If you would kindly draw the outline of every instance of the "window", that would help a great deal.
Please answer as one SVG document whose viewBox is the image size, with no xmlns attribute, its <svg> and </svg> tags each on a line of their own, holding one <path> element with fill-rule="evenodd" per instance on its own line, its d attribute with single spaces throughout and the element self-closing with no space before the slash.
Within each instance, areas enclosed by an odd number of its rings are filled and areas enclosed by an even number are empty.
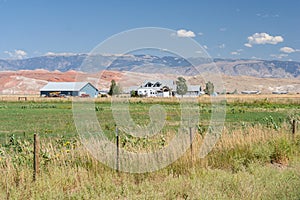
<svg viewBox="0 0 300 200">
<path fill-rule="evenodd" d="M 161 83 L 157 82 L 154 84 L 154 87 L 160 87 L 161 85 Z"/>
<path fill-rule="evenodd" d="M 149 82 L 144 86 L 147 87 L 152 87 L 153 84 L 150 82 Z"/>
</svg>

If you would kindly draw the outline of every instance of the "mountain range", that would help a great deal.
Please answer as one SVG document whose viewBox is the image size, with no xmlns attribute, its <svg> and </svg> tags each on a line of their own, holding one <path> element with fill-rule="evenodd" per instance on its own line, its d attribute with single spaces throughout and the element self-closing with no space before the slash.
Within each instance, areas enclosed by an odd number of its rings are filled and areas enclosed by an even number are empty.
<svg viewBox="0 0 300 200">
<path fill-rule="evenodd" d="M 142 73 L 152 73 L 171 74 L 191 76 L 206 72 L 211 72 L 216 73 L 216 69 L 222 74 L 230 76 L 251 76 L 261 78 L 300 78 L 300 62 L 290 61 L 267 60 L 245 59 L 221 59 L 191 58 L 187 59 L 171 56 L 165 56 L 161 57 L 152 55 L 97 55 L 76 54 L 72 55 L 59 55 L 43 56 L 17 60 L 5 59 L 0 60 L 0 71 L 8 71 L 29 70 L 44 69 L 50 71 L 58 70 L 64 72 L 72 70 L 79 71 L 95 72 L 103 70 L 122 71 L 128 71 Z"/>
</svg>

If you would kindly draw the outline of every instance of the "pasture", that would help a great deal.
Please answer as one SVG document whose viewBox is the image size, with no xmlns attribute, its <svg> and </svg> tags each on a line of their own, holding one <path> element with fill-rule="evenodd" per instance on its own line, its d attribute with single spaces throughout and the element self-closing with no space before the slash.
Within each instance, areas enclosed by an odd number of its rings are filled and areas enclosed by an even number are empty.
<svg viewBox="0 0 300 200">
<path fill-rule="evenodd" d="M 49 99 L 34 101 L 19 101 L 3 99 L 0 103 L 0 198 L 5 199 L 130 199 L 300 199 L 300 193 L 300 140 L 299 131 L 294 137 L 291 133 L 291 119 L 299 119 L 300 113 L 299 98 L 292 97 L 281 98 L 247 98 L 233 97 L 227 99 L 225 124 L 222 136 L 212 151 L 206 157 L 201 159 L 196 156 L 207 130 L 212 111 L 210 103 L 207 98 L 199 98 L 200 119 L 198 124 L 195 128 L 196 138 L 193 144 L 193 155 L 188 151 L 179 159 L 167 167 L 153 173 L 133 174 L 114 171 L 93 158 L 80 142 L 73 119 L 72 102 L 67 100 L 57 100 Z M 146 99 L 131 99 L 129 106 L 131 116 L 138 125 L 142 126 L 150 123 L 149 108 L 157 103 L 166 110 L 165 126 L 156 136 L 147 138 L 135 138 L 124 132 L 120 132 L 121 147 L 131 151 L 148 151 L 163 148 L 171 141 L 180 124 L 180 105 L 176 100 Z M 115 122 L 113 118 L 110 99 L 98 99 L 95 104 L 95 112 L 102 129 L 111 142 L 115 143 Z M 40 170 L 36 181 L 32 182 L 33 133 L 38 133 L 41 141 Z"/>
</svg>

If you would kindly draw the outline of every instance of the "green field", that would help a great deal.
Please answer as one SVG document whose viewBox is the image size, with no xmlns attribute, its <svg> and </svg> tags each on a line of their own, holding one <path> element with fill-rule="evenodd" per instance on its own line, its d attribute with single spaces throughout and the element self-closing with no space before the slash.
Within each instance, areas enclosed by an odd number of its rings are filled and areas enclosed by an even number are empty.
<svg viewBox="0 0 300 200">
<path fill-rule="evenodd" d="M 61 136 L 68 137 L 74 137 L 77 135 L 73 119 L 72 108 L 72 102 L 49 102 L 45 103 L 37 102 L 0 102 L 0 121 L 1 119 L 0 129 L 1 139 L 12 134 L 22 137 L 23 135 L 31 137 L 33 133 L 38 133 L 43 137 Z M 272 120 L 274 124 L 278 124 L 279 127 L 286 121 L 291 113 L 299 113 L 299 105 L 295 104 L 265 104 L 261 103 L 257 104 L 245 103 L 232 103 L 226 105 L 226 126 L 235 128 L 239 127 L 243 124 L 267 124 Z M 111 110 L 111 102 L 95 103 L 97 116 L 102 128 L 109 134 L 110 131 L 114 130 L 114 121 Z M 137 124 L 145 124 L 149 123 L 149 108 L 155 104 L 153 103 L 131 103 L 130 108 L 131 116 Z M 177 128 L 176 123 L 180 121 L 180 107 L 178 103 L 163 103 L 158 103 L 163 106 L 167 113 L 166 121 L 170 123 L 163 130 L 168 129 Z M 199 124 L 206 124 L 209 122 L 211 114 L 211 105 L 199 103 L 200 111 Z"/>
<path fill-rule="evenodd" d="M 199 103 L 200 113 L 194 149 L 193 156 L 188 152 L 170 166 L 155 172 L 140 174 L 118 173 L 100 163 L 89 154 L 80 143 L 73 119 L 72 108 L 72 102 L 0 102 L 0 138 L 1 142 L 0 151 L 0 199 L 300 199 L 300 135 L 291 136 L 291 119 L 299 119 L 300 113 L 300 108 L 298 104 L 277 103 L 270 103 L 264 100 L 252 103 L 231 102 L 226 104 L 226 114 L 225 125 L 223 134 L 213 150 L 209 155 L 202 159 L 197 157 L 197 152 L 206 133 L 211 115 L 212 109 L 210 103 Z M 122 148 L 134 151 L 141 151 L 159 148 L 164 148 L 176 133 L 180 123 L 180 105 L 176 102 L 158 102 L 166 110 L 166 122 L 164 128 L 154 137 L 142 139 L 135 138 L 121 131 L 120 136 Z M 114 143 L 115 123 L 112 115 L 111 102 L 99 102 L 94 105 L 96 114 L 105 135 Z M 149 108 L 155 104 L 136 101 L 129 105 L 130 114 L 134 121 L 141 126 L 150 123 Z M 36 182 L 32 182 L 32 163 L 33 133 L 38 133 L 41 139 L 41 170 Z"/>
</svg>

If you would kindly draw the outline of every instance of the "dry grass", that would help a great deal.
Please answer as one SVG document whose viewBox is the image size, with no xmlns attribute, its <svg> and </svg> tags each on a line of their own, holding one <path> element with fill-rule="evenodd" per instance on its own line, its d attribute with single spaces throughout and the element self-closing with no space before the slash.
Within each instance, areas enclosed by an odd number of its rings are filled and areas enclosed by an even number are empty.
<svg viewBox="0 0 300 200">
<path fill-rule="evenodd" d="M 263 148 L 260 153 L 264 153 L 265 144 L 281 144 L 276 141 L 287 141 L 288 147 L 294 149 L 291 155 L 297 157 L 300 151 L 299 146 L 292 146 L 300 144 L 300 136 L 293 144 L 289 138 L 284 127 L 281 131 L 277 131 L 256 126 L 251 128 L 241 129 L 230 131 L 226 130 L 212 152 L 203 159 L 197 157 L 198 150 L 202 140 L 201 136 L 197 134 L 193 145 L 194 149 L 194 160 L 191 160 L 190 150 L 181 158 L 166 168 L 153 173 L 138 174 L 118 173 L 105 166 L 92 157 L 78 141 L 42 140 L 41 145 L 41 170 L 36 182 L 32 182 L 32 146 L 30 142 L 22 142 L 18 145 L 22 150 L 19 154 L 13 150 L 14 146 L 4 151 L 0 163 L 0 199 L 6 199 L 215 199 L 296 199 L 300 197 L 299 189 L 300 185 L 300 164 L 298 160 L 290 156 L 285 168 L 278 168 L 270 163 L 261 164 L 259 158 L 253 158 L 245 166 L 244 162 L 249 152 L 257 151 L 257 147 Z"/>
<path fill-rule="evenodd" d="M 300 94 L 286 94 L 280 95 L 274 94 L 244 95 L 241 94 L 237 95 L 225 95 L 227 96 L 220 95 L 220 97 L 225 99 L 229 103 L 255 103 L 264 102 L 282 104 L 300 104 Z M 38 102 L 66 102 L 73 101 L 73 98 L 51 98 L 41 97 L 37 95 L 0 95 L 0 101 L 9 102 L 14 102 L 19 101 L 17 97 L 27 97 L 27 101 Z M 179 102 L 179 98 L 130 98 L 130 102 L 154 103 L 159 103 L 157 102 L 164 103 L 175 103 Z M 198 97 L 198 101 L 201 103 L 211 103 L 211 97 L 206 95 Z M 96 102 L 110 102 L 112 101 L 110 97 L 106 98 L 97 97 L 99 98 L 93 99 Z"/>
<path fill-rule="evenodd" d="M 221 137 L 220 138 L 220 139 L 214 148 L 217 150 L 222 150 L 233 149 L 238 146 L 243 147 L 243 146 L 256 144 L 261 142 L 264 143 L 264 142 L 277 139 L 283 136 L 286 129 L 282 129 L 278 131 L 273 129 L 269 129 L 264 127 L 260 125 L 257 125 L 253 127 L 242 128 L 233 130 L 229 130 L 225 127 Z"/>
</svg>

